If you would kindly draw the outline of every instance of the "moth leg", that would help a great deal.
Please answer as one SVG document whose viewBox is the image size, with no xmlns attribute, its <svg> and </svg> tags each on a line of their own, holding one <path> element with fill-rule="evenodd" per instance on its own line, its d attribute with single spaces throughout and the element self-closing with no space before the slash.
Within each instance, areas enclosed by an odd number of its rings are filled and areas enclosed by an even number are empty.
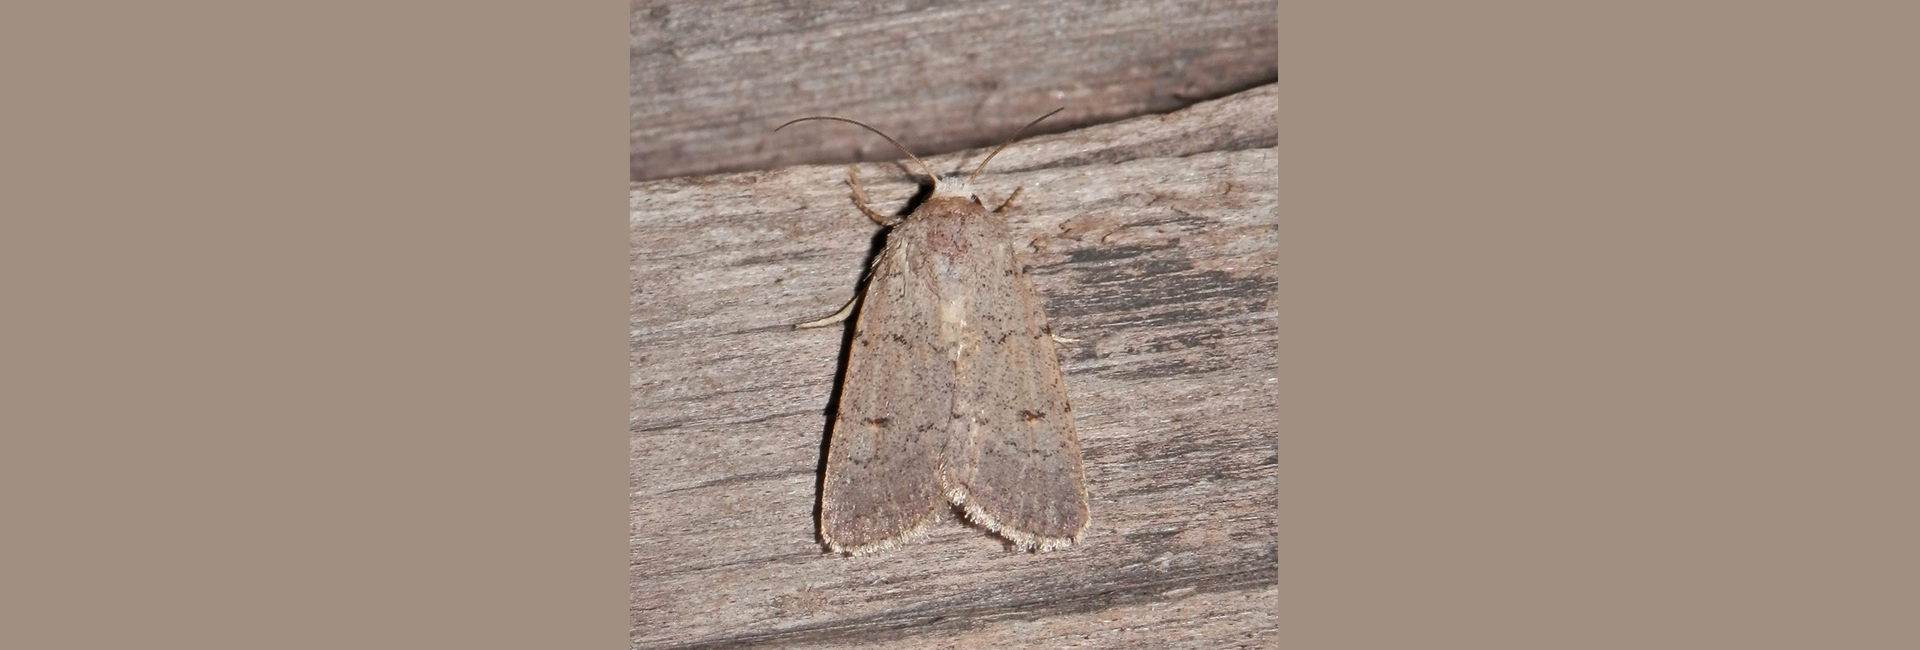
<svg viewBox="0 0 1920 650">
<path fill-rule="evenodd" d="M 852 187 L 852 197 L 856 207 L 872 220 L 883 226 L 892 226 L 897 220 L 880 214 L 867 205 L 866 198 L 858 180 L 857 167 L 849 166 L 849 174 L 847 182 Z"/>
<path fill-rule="evenodd" d="M 1052 332 L 1050 325 L 1043 326 L 1043 329 L 1054 342 L 1063 344 L 1079 342 L 1082 339 L 1061 337 Z"/>
<path fill-rule="evenodd" d="M 837 312 L 822 319 L 793 325 L 794 329 L 804 329 L 824 327 L 845 321 L 852 312 L 858 300 L 858 295 L 852 298 Z"/>
<path fill-rule="evenodd" d="M 1023 186 L 1017 186 L 1013 193 L 998 207 L 991 211 L 997 214 L 1013 203 L 1014 199 L 1019 195 L 1023 188 Z"/>
</svg>

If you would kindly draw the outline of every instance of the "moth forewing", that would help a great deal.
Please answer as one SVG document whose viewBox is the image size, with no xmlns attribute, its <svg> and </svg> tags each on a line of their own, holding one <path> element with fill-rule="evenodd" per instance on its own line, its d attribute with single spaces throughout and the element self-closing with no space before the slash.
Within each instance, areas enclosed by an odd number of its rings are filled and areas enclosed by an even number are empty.
<svg viewBox="0 0 1920 650">
<path fill-rule="evenodd" d="M 927 300 L 925 287 L 914 281 L 904 259 L 911 246 L 891 244 L 877 259 L 862 298 L 837 413 L 831 429 L 821 500 L 820 531 L 823 541 L 834 551 L 862 553 L 891 547 L 930 521 L 944 500 L 936 486 L 938 461 L 923 450 L 944 445 L 944 433 L 916 426 L 916 422 L 944 415 L 926 411 L 936 405 L 898 398 L 901 391 L 949 392 L 950 377 L 936 356 L 937 342 L 911 307 Z"/>
<path fill-rule="evenodd" d="M 1079 448 L 1065 386 L 1041 298 L 1017 259 L 1010 234 L 1001 219 L 974 205 L 985 245 L 968 249 L 966 263 L 954 265 L 967 275 L 963 335 L 951 343 L 956 357 L 956 428 L 968 434 L 969 463 L 950 458 L 942 473 L 949 502 L 962 506 L 968 518 L 1025 548 L 1047 550 L 1075 544 L 1089 520 Z"/>
</svg>

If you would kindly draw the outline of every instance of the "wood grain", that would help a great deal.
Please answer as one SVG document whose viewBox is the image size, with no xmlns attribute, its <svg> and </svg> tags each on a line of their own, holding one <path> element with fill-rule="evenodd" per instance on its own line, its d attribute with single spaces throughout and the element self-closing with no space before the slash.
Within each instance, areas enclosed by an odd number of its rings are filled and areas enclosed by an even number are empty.
<svg viewBox="0 0 1920 650">
<path fill-rule="evenodd" d="M 632 5 L 630 136 L 632 179 L 643 180 L 798 164 L 893 159 L 892 147 L 849 131 L 815 128 L 768 140 L 765 131 L 793 117 L 824 114 L 851 116 L 889 131 L 922 155 L 997 143 L 1027 121 L 1061 105 L 1069 110 L 1043 124 L 1042 134 L 1152 113 L 1161 113 L 1277 80 L 1279 5 L 1269 0 L 1152 0 L 1021 2 L 1016 0 L 871 2 L 864 0 L 703 0 L 699 2 L 635 0 Z"/>
<path fill-rule="evenodd" d="M 794 331 L 791 324 L 830 314 L 853 295 L 862 270 L 884 235 L 849 201 L 845 166 L 816 166 L 634 183 L 632 190 L 632 646 L 637 648 L 846 647 L 1230 648 L 1278 645 L 1277 405 L 1277 89 L 1266 86 L 1180 111 L 1034 138 L 1007 148 L 976 184 L 992 199 L 1026 188 L 1008 218 L 1059 336 L 1079 339 L 1060 348 L 1082 441 L 1093 520 L 1081 546 L 1047 553 L 1010 552 L 998 538 L 948 517 L 912 543 L 875 556 L 847 557 L 823 552 L 815 528 L 823 437 L 847 336 L 845 328 Z M 918 189 L 899 167 L 876 163 L 859 168 L 869 197 L 882 212 L 899 213 Z M 978 162 L 983 150 L 928 158 L 943 174 Z"/>
</svg>

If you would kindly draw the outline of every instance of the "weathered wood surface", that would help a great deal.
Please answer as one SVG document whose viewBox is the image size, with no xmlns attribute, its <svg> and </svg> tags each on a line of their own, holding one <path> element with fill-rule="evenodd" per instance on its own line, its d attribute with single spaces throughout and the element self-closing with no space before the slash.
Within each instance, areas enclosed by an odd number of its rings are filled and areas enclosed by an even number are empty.
<svg viewBox="0 0 1920 650">
<path fill-rule="evenodd" d="M 893 133 L 918 153 L 943 153 L 997 142 L 1027 121 L 1057 106 L 1069 107 L 1038 132 L 1056 132 L 1151 113 L 1161 113 L 1277 80 L 1279 5 L 1269 0 L 981 1 L 977 2 L 829 0 L 703 0 L 699 2 L 635 0 L 632 5 L 630 142 L 633 179 L 642 180 L 799 164 L 891 159 L 896 155 L 886 143 L 837 131 L 810 129 L 769 140 L 765 132 L 786 120 L 804 115 L 831 114 L 855 117 Z"/>
<path fill-rule="evenodd" d="M 1277 481 L 1277 89 L 1267 86 L 1181 111 L 1025 140 L 1003 152 L 976 184 L 995 199 L 1026 187 L 1009 218 L 1058 334 L 1079 340 L 1060 347 L 1082 443 L 1093 520 L 1081 546 L 1048 553 L 1011 552 L 991 534 L 948 518 L 903 547 L 871 557 L 825 554 L 817 540 L 815 516 L 828 405 L 849 331 L 841 327 L 796 331 L 790 325 L 832 313 L 848 299 L 882 235 L 849 201 L 845 166 L 818 166 L 635 183 L 632 189 L 632 645 L 637 648 L 706 647 L 829 648 L 857 647 L 1220 648 L 1278 645 Z M 899 211 L 918 190 L 897 165 L 875 162 L 859 167 L 870 198 L 882 212 Z M 927 159 L 941 173 L 972 167 L 985 153 L 976 151 Z"/>
</svg>

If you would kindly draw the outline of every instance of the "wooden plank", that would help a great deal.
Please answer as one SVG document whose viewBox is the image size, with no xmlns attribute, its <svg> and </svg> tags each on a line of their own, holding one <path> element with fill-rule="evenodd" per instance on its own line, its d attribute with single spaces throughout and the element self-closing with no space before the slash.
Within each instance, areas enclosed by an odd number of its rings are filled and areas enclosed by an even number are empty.
<svg viewBox="0 0 1920 650">
<path fill-rule="evenodd" d="M 738 0 L 683 2 L 634 0 L 632 16 L 630 135 L 632 178 L 641 180 L 812 163 L 888 160 L 898 157 L 890 145 L 846 131 L 806 128 L 770 141 L 765 132 L 786 120 L 806 115 L 833 114 L 860 119 L 894 134 L 918 154 L 944 153 L 998 142 L 1027 121 L 1061 105 L 1069 108 L 1039 132 L 1058 132 L 1150 113 L 1161 113 L 1277 80 L 1279 6 L 1269 0 L 1193 0 L 909 2 Z"/>
<path fill-rule="evenodd" d="M 1094 521 L 1080 546 L 1043 554 L 1011 552 L 992 535 L 948 518 L 900 549 L 857 559 L 823 552 L 814 520 L 829 404 L 848 329 L 794 330 L 791 324 L 830 314 L 852 296 L 863 267 L 885 235 L 850 204 L 843 166 L 817 166 L 635 183 L 632 189 L 632 644 L 637 648 L 1039 647 L 1164 648 L 1272 647 L 1278 636 L 1277 487 L 1277 89 L 1267 86 L 1188 109 L 1022 141 L 1001 154 L 976 185 L 995 198 L 1026 188 L 1008 217 L 1059 335 L 1079 339 L 1061 351 L 1082 442 Z M 894 164 L 861 165 L 868 196 L 883 213 L 902 209 L 917 188 Z M 929 158 L 938 171 L 972 168 L 984 151 Z"/>
</svg>

